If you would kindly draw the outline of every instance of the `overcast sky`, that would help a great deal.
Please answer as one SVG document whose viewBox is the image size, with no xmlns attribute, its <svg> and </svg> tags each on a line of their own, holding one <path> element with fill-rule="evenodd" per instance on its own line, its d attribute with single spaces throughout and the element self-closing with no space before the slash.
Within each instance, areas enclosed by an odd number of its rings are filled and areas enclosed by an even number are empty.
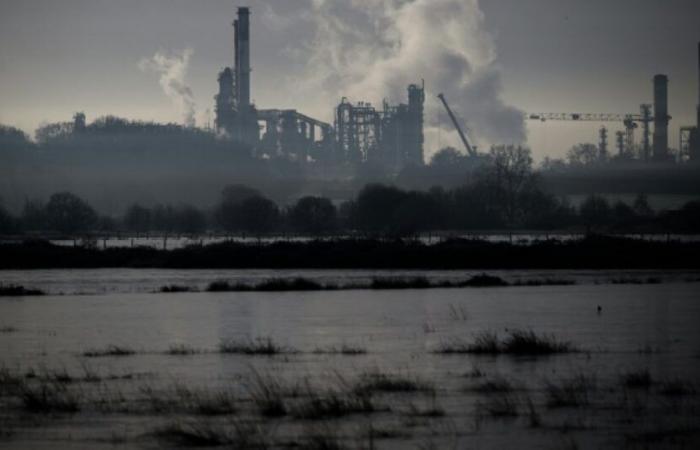
<svg viewBox="0 0 700 450">
<path fill-rule="evenodd" d="M 393 102 L 404 101 L 406 84 L 426 79 L 427 154 L 442 146 L 458 142 L 434 95 L 443 90 L 480 145 L 527 140 L 539 160 L 543 155 L 560 156 L 575 142 L 596 142 L 599 124 L 561 123 L 519 123 L 520 111 L 637 113 L 640 103 L 652 101 L 652 76 L 658 72 L 668 74 L 672 146 L 677 146 L 679 125 L 693 124 L 697 99 L 697 44 L 700 39 L 700 0 L 685 0 L 259 0 L 240 2 L 227 0 L 0 0 L 0 123 L 17 126 L 30 133 L 41 123 L 68 120 L 75 111 L 84 111 L 90 120 L 105 114 L 148 120 L 183 122 L 183 111 L 161 88 L 156 71 L 144 69 L 143 61 L 159 53 L 176 59 L 187 48 L 192 54 L 182 70 L 195 99 L 197 123 L 203 126 L 213 105 L 218 70 L 233 63 L 233 21 L 236 5 L 252 7 L 252 98 L 260 108 L 293 108 L 331 122 L 333 106 L 344 96 L 380 105 L 385 96 Z M 622 124 L 610 123 L 611 136 Z"/>
</svg>

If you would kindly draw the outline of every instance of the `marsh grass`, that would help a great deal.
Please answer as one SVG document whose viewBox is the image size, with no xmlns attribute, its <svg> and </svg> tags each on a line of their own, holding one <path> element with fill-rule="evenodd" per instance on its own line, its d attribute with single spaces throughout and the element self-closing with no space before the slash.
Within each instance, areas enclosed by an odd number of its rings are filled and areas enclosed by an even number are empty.
<svg viewBox="0 0 700 450">
<path fill-rule="evenodd" d="M 196 292 L 199 290 L 196 288 L 191 286 L 181 285 L 166 285 L 159 288 L 158 292 L 165 293 L 179 293 Z"/>
<path fill-rule="evenodd" d="M 695 395 L 697 391 L 693 383 L 689 381 L 678 378 L 668 379 L 661 382 L 658 389 L 658 394 L 671 397 L 677 397 Z"/>
<path fill-rule="evenodd" d="M 367 354 L 367 350 L 359 345 L 345 344 L 345 343 L 338 347 L 334 347 L 318 348 L 313 351 L 314 354 L 337 354 L 353 356 L 354 355 L 362 355 Z"/>
<path fill-rule="evenodd" d="M 542 355 L 575 352 L 579 350 L 569 342 L 559 340 L 552 334 L 538 334 L 530 330 L 509 330 L 507 336 L 500 341 L 496 332 L 484 331 L 475 335 L 473 342 L 469 343 L 457 339 L 441 343 L 435 352 L 441 354 L 483 354 L 496 355 L 500 354 L 517 355 Z"/>
<path fill-rule="evenodd" d="M 643 389 L 647 390 L 652 386 L 653 382 L 651 375 L 648 369 L 642 369 L 644 370 L 630 371 L 623 373 L 620 377 L 620 381 L 623 387 L 630 389 Z"/>
<path fill-rule="evenodd" d="M 46 293 L 38 289 L 26 288 L 22 285 L 6 284 L 0 284 L 0 297 L 7 296 L 41 296 Z"/>
<path fill-rule="evenodd" d="M 301 419 L 312 420 L 318 420 L 342 417 L 351 414 L 363 413 L 363 414 L 375 412 L 376 409 L 369 394 L 364 392 L 344 392 L 334 389 L 328 389 L 321 391 L 308 387 L 306 397 L 294 408 L 293 413 L 294 417 Z"/>
<path fill-rule="evenodd" d="M 408 409 L 405 414 L 411 417 L 416 417 L 433 418 L 444 417 L 446 414 L 445 410 L 438 404 L 437 400 L 437 396 L 435 391 L 433 391 L 431 397 L 430 402 L 427 407 L 423 408 L 418 407 L 415 403 L 409 402 Z"/>
<path fill-rule="evenodd" d="M 131 356 L 136 354 L 136 350 L 126 346 L 110 345 L 103 349 L 90 349 L 83 352 L 81 356 L 92 358 L 99 357 L 120 356 Z"/>
<path fill-rule="evenodd" d="M 238 283 L 232 283 L 225 280 L 218 280 L 210 283 L 205 290 L 208 292 L 248 292 L 253 291 L 260 292 L 305 291 L 332 290 L 337 286 L 329 285 L 323 285 L 313 280 L 298 277 L 293 279 L 275 278 L 269 279 L 256 284 Z"/>
<path fill-rule="evenodd" d="M 569 279 L 546 278 L 542 279 L 520 280 L 515 281 L 512 285 L 515 286 L 525 286 L 529 287 L 544 286 L 562 286 L 575 285 L 577 281 Z"/>
<path fill-rule="evenodd" d="M 620 278 L 614 278 L 610 279 L 610 284 L 631 284 L 635 285 L 654 284 L 661 284 L 662 282 L 661 278 L 655 277 L 639 278 L 635 278 L 627 277 L 629 278 L 622 277 Z"/>
<path fill-rule="evenodd" d="M 547 400 L 547 406 L 551 408 L 576 407 L 582 407 L 590 405 L 590 394 L 597 389 L 597 382 L 595 377 L 583 374 L 579 374 L 571 378 L 562 380 L 559 384 L 548 381 L 545 382 L 545 392 Z"/>
<path fill-rule="evenodd" d="M 154 429 L 152 435 L 161 440 L 172 444 L 184 447 L 202 447 L 225 446 L 238 449 L 256 449 L 263 450 L 269 448 L 269 439 L 258 424 L 239 420 L 231 420 L 222 424 L 201 420 L 183 420 L 172 422 Z"/>
<path fill-rule="evenodd" d="M 184 356 L 197 354 L 202 353 L 202 350 L 195 348 L 189 346 L 185 344 L 174 344 L 169 346 L 169 347 L 165 352 L 165 354 L 175 356 Z"/>
<path fill-rule="evenodd" d="M 475 365 L 474 365 L 469 371 L 464 374 L 465 377 L 470 378 L 480 378 L 485 376 L 486 374 L 479 366 Z"/>
<path fill-rule="evenodd" d="M 41 381 L 39 382 L 23 382 L 18 387 L 18 395 L 22 403 L 23 408 L 28 412 L 44 414 L 55 413 L 77 413 L 80 409 L 80 403 L 78 395 L 66 387 L 64 383 Z"/>
<path fill-rule="evenodd" d="M 24 384 L 25 377 L 20 374 L 16 373 L 5 367 L 0 367 L 0 396 L 7 395 L 11 395 L 17 392 Z"/>
<path fill-rule="evenodd" d="M 542 424 L 542 420 L 541 416 L 537 410 L 533 401 L 530 396 L 527 396 L 525 403 L 527 410 L 527 415 L 529 423 L 529 428 L 539 428 Z"/>
<path fill-rule="evenodd" d="M 369 289 L 379 290 L 386 289 L 423 289 L 440 286 L 438 284 L 432 283 L 425 277 L 413 277 L 409 278 L 391 277 L 383 277 L 379 278 L 373 278 L 369 285 Z"/>
<path fill-rule="evenodd" d="M 390 392 L 434 392 L 435 389 L 433 385 L 416 377 L 412 377 L 383 373 L 376 371 L 362 374 L 359 381 L 355 386 L 353 390 L 357 393 Z"/>
<path fill-rule="evenodd" d="M 520 414 L 518 402 L 517 398 L 510 393 L 500 392 L 493 396 L 484 402 L 477 402 L 477 410 L 479 415 L 487 415 L 496 418 L 501 418 L 516 417 Z"/>
<path fill-rule="evenodd" d="M 336 429 L 326 424 L 322 424 L 324 425 L 306 426 L 301 434 L 300 434 L 297 445 L 301 448 L 309 450 L 341 450 L 346 448 L 342 443 Z"/>
<path fill-rule="evenodd" d="M 298 353 L 294 348 L 282 346 L 274 342 L 271 337 L 259 337 L 254 339 L 236 340 L 237 339 L 222 340 L 219 346 L 219 352 L 226 354 L 260 355 L 267 356 L 282 354 Z"/>
<path fill-rule="evenodd" d="M 513 392 L 514 388 L 511 382 L 505 378 L 498 376 L 486 380 L 483 382 L 471 388 L 472 391 L 484 394 L 501 393 L 506 393 Z"/>
<path fill-rule="evenodd" d="M 204 389 L 193 389 L 181 384 L 177 384 L 171 388 L 160 390 L 155 389 L 151 386 L 143 386 L 139 389 L 146 401 L 150 410 L 156 413 L 164 413 L 183 412 L 192 414 L 210 416 L 234 414 L 237 410 L 235 396 L 228 390 L 215 391 Z"/>
<path fill-rule="evenodd" d="M 287 415 L 288 409 L 286 404 L 285 397 L 289 395 L 290 391 L 284 386 L 280 380 L 269 375 L 263 375 L 253 369 L 251 383 L 249 390 L 250 397 L 258 409 L 259 413 L 264 417 L 279 417 Z M 294 396 L 294 392 L 290 392 Z"/>
<path fill-rule="evenodd" d="M 468 321 L 469 315 L 463 305 L 455 306 L 452 302 L 449 306 L 449 315 L 452 320 L 459 321 Z"/>
</svg>

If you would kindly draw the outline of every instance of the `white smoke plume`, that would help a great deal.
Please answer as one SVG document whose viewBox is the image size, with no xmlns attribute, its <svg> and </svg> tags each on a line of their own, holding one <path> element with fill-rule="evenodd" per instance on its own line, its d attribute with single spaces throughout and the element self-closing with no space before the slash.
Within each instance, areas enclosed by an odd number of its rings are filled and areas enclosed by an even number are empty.
<svg viewBox="0 0 700 450">
<path fill-rule="evenodd" d="M 159 82 L 164 92 L 175 104 L 183 115 L 183 121 L 185 126 L 192 127 L 195 125 L 195 103 L 193 94 L 191 89 L 187 84 L 185 80 L 189 65 L 190 59 L 193 53 L 192 49 L 187 48 L 179 52 L 174 52 L 171 56 L 161 51 L 157 52 L 153 57 L 142 59 L 139 63 L 139 68 L 143 71 L 148 71 L 153 72 L 159 75 Z"/>
<path fill-rule="evenodd" d="M 442 91 L 455 111 L 468 127 L 474 139 L 481 144 L 525 142 L 526 136 L 522 112 L 506 104 L 501 97 L 502 88 L 493 38 L 484 27 L 484 16 L 476 0 L 311 0 L 311 13 L 304 18 L 315 27 L 315 37 L 307 46 L 308 70 L 297 80 L 301 89 L 314 94 L 311 98 L 323 99 L 318 108 L 332 108 L 340 96 L 348 96 L 352 101 L 367 100 L 378 106 L 385 97 L 393 103 L 406 101 L 406 86 L 411 83 L 419 83 L 424 77 L 426 85 L 426 151 L 437 151 L 438 126 L 442 129 L 443 144 L 459 145 L 459 140 L 436 95 Z"/>
</svg>

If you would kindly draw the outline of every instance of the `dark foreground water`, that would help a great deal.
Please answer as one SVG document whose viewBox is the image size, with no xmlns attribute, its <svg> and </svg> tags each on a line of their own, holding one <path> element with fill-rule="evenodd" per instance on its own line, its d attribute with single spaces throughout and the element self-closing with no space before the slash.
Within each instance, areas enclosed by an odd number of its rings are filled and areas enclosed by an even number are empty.
<svg viewBox="0 0 700 450">
<path fill-rule="evenodd" d="M 208 271 L 44 271 L 3 273 L 3 280 L 69 294 L 0 299 L 0 362 L 6 386 L 0 390 L 0 448 L 153 448 L 195 444 L 172 431 L 211 432 L 233 447 L 251 448 L 252 443 L 274 448 L 314 448 L 321 438 L 347 448 L 694 448 L 700 441 L 700 385 L 700 285 L 681 281 L 693 273 L 653 273 L 666 283 L 646 285 L 603 283 L 618 276 L 647 277 L 649 273 L 512 273 L 507 276 L 576 278 L 580 284 L 567 286 L 327 292 L 155 294 L 148 292 L 167 282 L 201 285 L 212 278 L 247 279 L 272 275 L 268 271 L 218 272 Z M 531 330 L 573 343 L 581 351 L 543 356 L 444 354 L 435 352 L 447 345 L 472 341 L 485 330 L 505 337 L 514 329 Z M 27 405 L 26 393 L 54 389 L 76 401 L 78 411 L 36 411 Z M 368 396 L 373 408 L 342 410 L 356 398 L 364 379 L 408 379 L 414 385 L 374 390 Z M 280 353 L 272 355 L 229 354 L 218 351 L 221 342 L 253 342 L 268 337 Z M 285 411 L 273 417 L 265 412 L 259 397 L 263 391 L 278 397 Z M 233 406 L 216 414 L 192 405 L 225 396 Z M 86 352 L 100 352 L 112 346 L 135 351 L 132 355 L 89 357 Z M 371 272 L 317 272 L 333 279 L 369 277 Z M 185 355 L 169 354 L 172 348 L 187 350 Z M 436 276 L 464 276 L 460 273 L 432 273 Z M 308 408 L 320 408 L 322 414 L 309 414 Z M 254 441 L 242 442 L 241 435 L 252 436 Z M 645 380 L 630 383 L 633 375 Z"/>
</svg>

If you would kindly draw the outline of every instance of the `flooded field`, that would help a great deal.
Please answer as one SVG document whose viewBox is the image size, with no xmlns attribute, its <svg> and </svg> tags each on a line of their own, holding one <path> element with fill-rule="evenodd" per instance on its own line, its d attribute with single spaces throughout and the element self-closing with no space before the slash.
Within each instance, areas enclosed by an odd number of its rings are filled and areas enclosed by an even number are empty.
<svg viewBox="0 0 700 450">
<path fill-rule="evenodd" d="M 236 448 L 487 448 L 696 448 L 700 440 L 700 304 L 694 272 L 489 272 L 510 280 L 546 278 L 575 279 L 578 284 L 561 286 L 403 290 L 346 290 L 313 292 L 153 293 L 161 284 L 190 284 L 200 288 L 214 279 L 248 280 L 276 276 L 301 276 L 338 282 L 377 275 L 368 271 L 56 271 L 3 271 L 1 281 L 44 289 L 48 296 L 1 299 L 0 306 L 0 448 L 146 448 L 184 446 L 226 446 Z M 642 279 L 659 278 L 659 284 L 612 284 L 615 279 Z M 463 272 L 419 272 L 432 278 L 466 276 Z"/>
</svg>

